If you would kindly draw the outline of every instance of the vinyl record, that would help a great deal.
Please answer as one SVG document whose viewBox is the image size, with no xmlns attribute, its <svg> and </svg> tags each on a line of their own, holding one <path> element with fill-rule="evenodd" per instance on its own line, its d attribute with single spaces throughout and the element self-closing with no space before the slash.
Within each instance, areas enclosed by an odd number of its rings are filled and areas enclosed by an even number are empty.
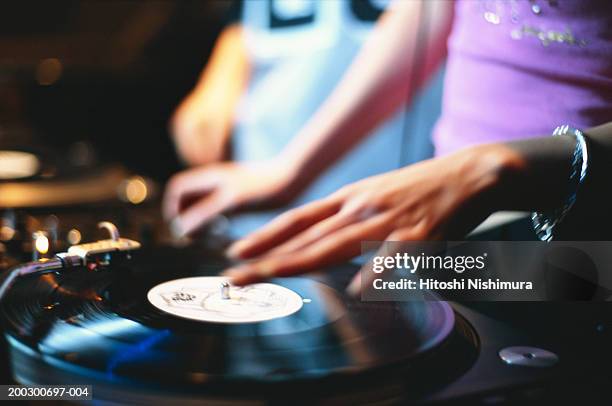
<svg viewBox="0 0 612 406">
<path fill-rule="evenodd" d="M 79 382 L 103 384 L 116 388 L 135 385 L 176 394 L 236 394 L 236 385 L 240 385 L 240 394 L 255 394 L 273 387 L 286 394 L 292 386 L 318 382 L 316 390 L 342 383 L 347 377 L 372 376 L 371 371 L 400 368 L 403 375 L 390 374 L 387 382 L 399 380 L 415 390 L 424 389 L 410 378 L 425 380 L 436 371 L 436 359 L 444 359 L 446 371 L 463 370 L 468 367 L 476 351 L 473 340 L 465 339 L 467 330 L 446 302 L 362 302 L 344 295 L 344 289 L 355 268 L 343 267 L 315 277 L 276 279 L 254 291 L 230 291 L 236 302 L 220 302 L 214 290 L 207 305 L 217 315 L 250 318 L 239 320 L 203 321 L 188 317 L 192 305 L 202 301 L 182 302 L 205 292 L 194 282 L 211 281 L 226 266 L 220 258 L 187 249 L 156 249 L 140 252 L 131 262 L 96 271 L 78 269 L 61 275 L 51 274 L 19 281 L 8 296 L 3 309 L 14 375 L 17 381 L 30 383 Z M 167 311 L 151 302 L 151 292 L 166 296 L 170 304 L 178 303 L 178 310 Z M 246 312 L 240 301 L 248 301 L 269 311 L 261 322 L 257 318 L 260 311 Z M 269 306 L 288 297 L 292 300 L 279 306 L 294 306 L 285 314 Z M 179 293 L 166 289 L 175 287 L 183 284 Z"/>
</svg>

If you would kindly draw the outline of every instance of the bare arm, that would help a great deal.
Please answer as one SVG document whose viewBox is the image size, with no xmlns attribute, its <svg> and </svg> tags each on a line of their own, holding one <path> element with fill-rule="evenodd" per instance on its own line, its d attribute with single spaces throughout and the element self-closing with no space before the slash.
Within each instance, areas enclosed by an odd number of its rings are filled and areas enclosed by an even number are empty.
<svg viewBox="0 0 612 406">
<path fill-rule="evenodd" d="M 209 62 L 203 71 L 196 86 L 180 105 L 174 115 L 170 124 L 173 137 L 180 155 L 187 164 L 194 165 L 200 165 L 223 160 L 228 139 L 231 132 L 235 107 L 243 90 L 247 83 L 249 71 L 249 63 L 243 41 L 241 25 L 231 25 L 224 30 L 217 41 Z"/>
<path fill-rule="evenodd" d="M 383 16 L 338 86 L 318 111 L 282 153 L 281 159 L 292 171 L 299 185 L 309 182 L 359 142 L 372 130 L 404 103 L 408 103 L 419 88 L 439 66 L 446 53 L 446 41 L 452 25 L 453 1 L 422 1 L 399 1 Z"/>
<path fill-rule="evenodd" d="M 403 103 L 409 102 L 413 94 L 441 62 L 446 50 L 446 39 L 451 27 L 453 2 L 442 0 L 409 0 L 395 2 L 393 8 L 387 11 L 340 83 L 323 105 L 280 155 L 274 159 L 257 165 L 246 163 L 227 163 L 184 171 L 172 178 L 167 188 L 164 203 L 164 216 L 172 221 L 177 234 L 189 234 L 218 214 L 237 209 L 282 205 L 300 192 L 325 169 L 354 146 Z M 198 201 L 188 206 L 184 202 L 189 201 Z M 423 75 L 414 75 L 416 69 Z"/>
<path fill-rule="evenodd" d="M 361 242 L 366 240 L 409 241 L 460 239 L 492 212 L 500 210 L 547 210 L 560 207 L 568 197 L 572 155 L 577 141 L 570 136 L 544 137 L 505 143 L 480 145 L 466 148 L 453 154 L 429 160 L 352 184 L 326 198 L 287 212 L 265 227 L 233 245 L 228 252 L 232 257 L 252 260 L 228 271 L 236 284 L 245 284 L 277 276 L 285 276 L 306 272 L 346 260 L 360 253 Z M 589 170 L 585 181 L 578 192 L 576 204 L 562 223 L 562 233 L 557 237 L 584 240 L 609 239 L 612 232 L 612 217 L 610 213 L 609 180 L 612 169 L 612 123 L 584 130 L 589 138 Z"/>
</svg>

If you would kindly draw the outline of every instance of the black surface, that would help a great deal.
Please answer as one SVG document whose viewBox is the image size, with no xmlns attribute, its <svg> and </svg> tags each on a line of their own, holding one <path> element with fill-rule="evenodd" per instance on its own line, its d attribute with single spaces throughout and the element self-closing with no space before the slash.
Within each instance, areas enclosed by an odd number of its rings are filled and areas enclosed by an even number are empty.
<svg viewBox="0 0 612 406">
<path fill-rule="evenodd" d="M 146 291 L 160 282 L 186 276 L 218 274 L 224 264 L 221 258 L 198 250 L 159 248 L 141 252 L 131 262 L 100 271 L 75 270 L 70 273 L 26 279 L 15 285 L 4 306 L 6 333 L 9 338 L 11 363 L 17 381 L 28 383 L 59 383 L 82 382 L 93 383 L 111 393 L 130 388 L 142 388 L 159 396 L 213 396 L 234 397 L 257 396 L 274 397 L 292 396 L 296 387 L 309 388 L 308 396 L 325 397 L 347 392 L 337 385 L 359 385 L 359 391 L 375 393 L 377 397 L 420 396 L 451 381 L 472 365 L 477 353 L 477 341 L 471 327 L 460 319 L 456 320 L 450 307 L 445 302 L 361 302 L 347 297 L 341 293 L 355 269 L 348 266 L 332 270 L 317 279 L 295 278 L 275 281 L 313 300 L 296 313 L 285 318 L 259 323 L 232 325 L 201 323 L 177 318 L 159 311 L 146 301 Z"/>
</svg>

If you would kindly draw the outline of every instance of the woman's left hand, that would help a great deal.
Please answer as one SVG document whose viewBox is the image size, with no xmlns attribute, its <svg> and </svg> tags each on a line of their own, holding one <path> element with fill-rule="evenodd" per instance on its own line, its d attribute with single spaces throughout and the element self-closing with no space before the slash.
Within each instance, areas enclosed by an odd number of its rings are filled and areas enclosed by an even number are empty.
<svg viewBox="0 0 612 406">
<path fill-rule="evenodd" d="M 497 208 L 496 194 L 506 169 L 522 164 L 520 157 L 508 147 L 501 145 L 488 145 L 469 148 L 445 157 L 428 160 L 399 170 L 366 179 L 347 186 L 326 198 L 287 212 L 260 230 L 233 244 L 227 252 L 232 258 L 253 260 L 228 270 L 224 274 L 231 277 L 234 284 L 241 285 L 257 282 L 271 277 L 286 276 L 303 273 L 346 260 L 360 254 L 362 241 L 388 241 L 431 240 L 462 237 Z"/>
</svg>

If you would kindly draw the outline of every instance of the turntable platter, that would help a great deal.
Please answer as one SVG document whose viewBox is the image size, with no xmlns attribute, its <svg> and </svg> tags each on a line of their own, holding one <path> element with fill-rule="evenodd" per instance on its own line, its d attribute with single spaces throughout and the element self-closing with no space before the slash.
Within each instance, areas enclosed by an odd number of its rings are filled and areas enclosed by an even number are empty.
<svg viewBox="0 0 612 406">
<path fill-rule="evenodd" d="M 276 390 L 286 394 L 294 384 L 316 381 L 318 390 L 345 382 L 347 377 L 367 376 L 373 370 L 399 368 L 403 371 L 385 379 L 395 382 L 399 380 L 413 390 L 423 390 L 425 385 L 409 379 L 438 384 L 444 383 L 433 378 L 436 359 L 444 359 L 446 372 L 468 368 L 477 348 L 457 338 L 456 319 L 450 306 L 444 302 L 362 302 L 346 296 L 342 291 L 355 269 L 343 267 L 317 279 L 290 278 L 230 291 L 230 299 L 223 299 L 218 272 L 224 268 L 221 262 L 176 249 L 141 251 L 128 265 L 95 272 L 77 270 L 61 275 L 22 280 L 10 292 L 3 310 L 7 326 L 6 332 L 11 348 L 11 361 L 16 379 L 20 382 L 41 383 L 70 382 L 117 386 L 136 384 L 176 394 L 187 389 L 192 393 L 233 395 L 232 385 L 241 384 L 241 394 L 263 393 L 269 385 L 284 384 Z M 33 370 L 47 373 L 32 375 Z"/>
</svg>

